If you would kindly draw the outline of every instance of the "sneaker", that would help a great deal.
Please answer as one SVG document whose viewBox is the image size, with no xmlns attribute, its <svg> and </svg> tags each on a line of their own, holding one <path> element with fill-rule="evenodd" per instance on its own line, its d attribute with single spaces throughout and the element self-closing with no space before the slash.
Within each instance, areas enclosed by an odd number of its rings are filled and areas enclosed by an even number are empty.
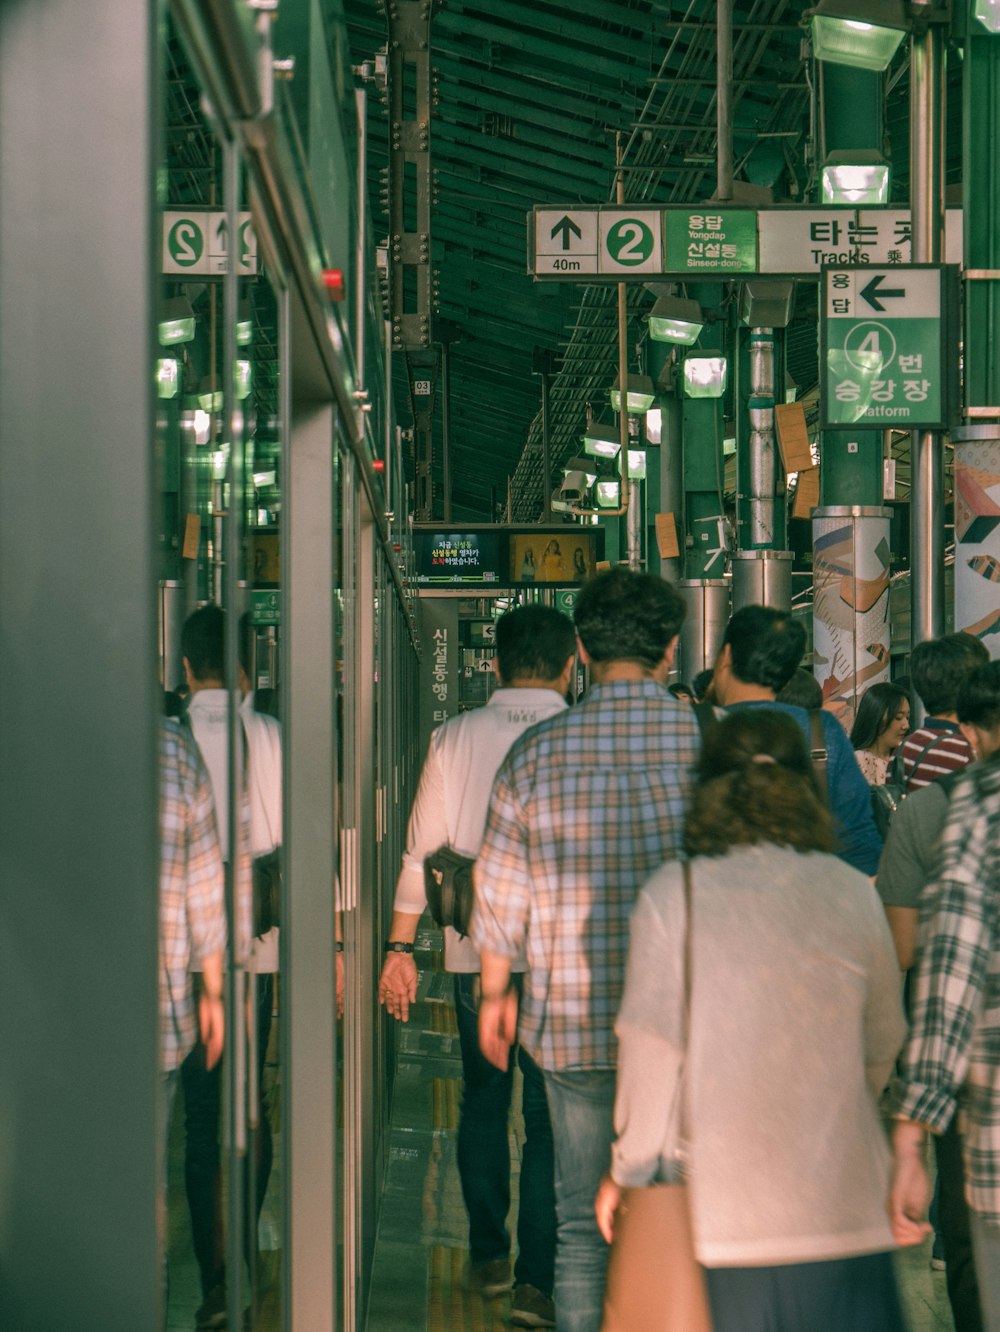
<svg viewBox="0 0 1000 1332">
<path fill-rule="evenodd" d="M 227 1304 L 226 1289 L 224 1285 L 218 1284 L 211 1290 L 203 1303 L 195 1314 L 195 1326 L 200 1332 L 204 1329 L 221 1329 L 227 1327 Z"/>
<path fill-rule="evenodd" d="M 488 1299 L 502 1295 L 510 1290 L 511 1282 L 509 1258 L 473 1262 L 470 1267 L 470 1285 Z"/>
<path fill-rule="evenodd" d="M 529 1284 L 520 1284 L 515 1286 L 511 1321 L 514 1325 L 531 1328 L 548 1328 L 555 1327 L 555 1308 L 553 1300 L 543 1295 L 541 1291 Z"/>
</svg>

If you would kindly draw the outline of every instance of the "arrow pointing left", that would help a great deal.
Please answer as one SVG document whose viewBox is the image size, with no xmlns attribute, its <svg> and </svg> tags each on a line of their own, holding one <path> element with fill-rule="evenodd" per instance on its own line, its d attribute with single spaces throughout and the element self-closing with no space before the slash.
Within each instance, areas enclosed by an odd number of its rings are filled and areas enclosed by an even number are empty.
<svg viewBox="0 0 1000 1332">
<path fill-rule="evenodd" d="M 861 291 L 860 295 L 875 311 L 880 312 L 884 311 L 886 307 L 881 303 L 882 299 L 891 298 L 905 298 L 907 290 L 899 288 L 894 289 L 882 288 L 881 284 L 885 279 L 885 274 L 879 273 L 874 276 Z"/>
<path fill-rule="evenodd" d="M 578 239 L 582 239 L 582 231 L 567 213 L 559 220 L 552 229 L 550 234 L 553 239 L 561 232 L 562 236 L 562 250 L 569 250 L 571 245 L 570 236 L 572 232 Z"/>
</svg>

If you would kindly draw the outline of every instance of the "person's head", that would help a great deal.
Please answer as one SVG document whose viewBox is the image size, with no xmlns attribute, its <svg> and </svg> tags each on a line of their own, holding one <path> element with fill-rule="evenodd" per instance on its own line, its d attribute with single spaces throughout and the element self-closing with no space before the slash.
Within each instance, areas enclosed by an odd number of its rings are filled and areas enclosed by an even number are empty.
<svg viewBox="0 0 1000 1332">
<path fill-rule="evenodd" d="M 544 553 L 546 556 L 550 554 L 556 555 L 560 555 L 561 553 L 559 544 L 557 540 L 553 538 L 548 542 Z"/>
<path fill-rule="evenodd" d="M 533 604 L 509 610 L 496 623 L 496 646 L 495 669 L 499 682 L 506 686 L 544 682 L 554 687 L 571 671 L 575 652 L 575 636 L 572 623 L 567 616 L 550 607 Z M 565 685 L 558 691 L 565 692 Z"/>
<path fill-rule="evenodd" d="M 182 628 L 181 641 L 182 655 L 189 686 L 193 689 L 212 686 L 224 687 L 225 665 L 225 614 L 221 608 L 212 603 L 200 608 L 187 617 Z"/>
<path fill-rule="evenodd" d="M 869 687 L 861 698 L 850 736 L 851 744 L 855 750 L 872 750 L 881 755 L 888 755 L 902 742 L 909 730 L 910 702 L 906 691 L 895 683 L 881 682 Z"/>
<path fill-rule="evenodd" d="M 970 673 L 962 685 L 957 698 L 957 715 L 962 733 L 972 746 L 978 758 L 988 758 L 1000 751 L 1000 662 L 991 661 L 978 667 Z"/>
<path fill-rule="evenodd" d="M 759 605 L 742 607 L 730 618 L 715 668 L 715 691 L 718 699 L 724 706 L 733 684 L 748 686 L 775 694 L 789 681 L 801 660 L 805 646 L 805 629 L 787 612 Z"/>
<path fill-rule="evenodd" d="M 820 709 L 823 704 L 822 687 L 811 672 L 799 666 L 788 681 L 776 694 L 777 701 L 811 710 Z"/>
<path fill-rule="evenodd" d="M 655 575 L 616 568 L 594 578 L 582 588 L 574 609 L 574 619 L 585 661 L 595 667 L 598 677 L 610 664 L 625 662 L 635 664 L 649 675 L 669 669 L 675 644 L 686 610 L 685 601 L 671 584 Z"/>
<path fill-rule="evenodd" d="M 695 699 L 693 690 L 691 686 L 683 682 L 675 682 L 667 686 L 668 691 L 673 697 L 679 701 L 690 703 L 694 703 Z"/>
<path fill-rule="evenodd" d="M 712 668 L 708 668 L 698 672 L 693 678 L 692 683 L 692 690 L 697 701 L 702 701 L 708 696 L 711 686 L 714 672 Z"/>
<path fill-rule="evenodd" d="M 977 667 L 989 662 L 989 652 L 980 640 L 969 634 L 960 632 L 921 642 L 912 649 L 910 667 L 913 686 L 929 716 L 948 718 L 955 715 L 959 691 L 967 678 Z"/>
<path fill-rule="evenodd" d="M 738 845 L 772 843 L 805 851 L 832 851 L 837 843 L 830 814 L 819 794 L 803 731 L 791 716 L 776 709 L 740 709 L 727 715 L 705 738 L 697 769 L 697 782 L 685 825 L 685 845 L 689 854 L 721 855 Z"/>
</svg>

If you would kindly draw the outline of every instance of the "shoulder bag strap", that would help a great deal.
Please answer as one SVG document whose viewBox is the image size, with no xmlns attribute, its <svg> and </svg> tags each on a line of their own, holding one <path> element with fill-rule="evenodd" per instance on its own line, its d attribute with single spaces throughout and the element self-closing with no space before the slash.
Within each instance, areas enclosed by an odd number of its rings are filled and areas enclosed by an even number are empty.
<svg viewBox="0 0 1000 1332">
<path fill-rule="evenodd" d="M 907 786 L 927 756 L 948 732 L 936 733 L 930 741 L 923 746 L 912 765 L 908 777 L 906 773 L 906 766 L 905 761 L 902 757 L 902 751 L 905 741 L 898 747 L 901 759 L 902 783 Z"/>
<path fill-rule="evenodd" d="M 703 743 L 707 739 L 708 735 L 719 723 L 714 706 L 711 702 L 705 700 L 694 703 L 693 708 Z"/>
</svg>

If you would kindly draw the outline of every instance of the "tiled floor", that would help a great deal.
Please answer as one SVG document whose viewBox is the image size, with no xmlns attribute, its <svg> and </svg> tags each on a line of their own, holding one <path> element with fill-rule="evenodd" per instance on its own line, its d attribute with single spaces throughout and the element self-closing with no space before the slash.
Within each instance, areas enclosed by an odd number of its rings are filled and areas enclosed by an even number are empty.
<svg viewBox="0 0 1000 1332">
<path fill-rule="evenodd" d="M 389 1161 L 366 1332 L 436 1332 L 440 1329 L 496 1332 L 509 1327 L 510 1297 L 489 1301 L 465 1288 L 467 1224 L 460 1190 L 455 1155 L 461 1071 L 458 1043 L 450 1001 L 450 980 L 438 971 L 423 971 L 418 1001 L 400 1035 L 399 1062 L 393 1108 Z M 911 1332 L 953 1332 L 943 1274 L 929 1270 L 929 1248 L 901 1252 L 897 1261 Z M 435 936 L 421 932 L 420 966 L 440 966 Z M 512 1159 L 520 1159 L 516 1117 L 512 1135 Z M 516 1167 L 513 1188 L 515 1208 L 517 1190 Z"/>
</svg>

